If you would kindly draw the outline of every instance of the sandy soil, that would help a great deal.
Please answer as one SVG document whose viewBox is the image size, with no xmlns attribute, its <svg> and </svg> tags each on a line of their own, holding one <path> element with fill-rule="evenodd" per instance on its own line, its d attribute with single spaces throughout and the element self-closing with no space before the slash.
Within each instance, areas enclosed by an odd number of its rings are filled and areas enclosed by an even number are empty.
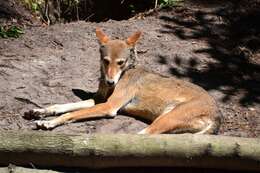
<svg viewBox="0 0 260 173">
<path fill-rule="evenodd" d="M 138 64 L 164 75 L 170 76 L 174 75 L 185 80 L 191 81 L 205 88 L 217 101 L 224 117 L 219 134 L 225 135 L 249 137 L 260 137 L 260 131 L 260 95 L 260 75 L 259 54 L 255 53 L 253 59 L 249 61 L 242 58 L 236 52 L 234 44 L 237 39 L 222 18 L 217 13 L 217 8 L 205 8 L 201 9 L 195 8 L 179 8 L 157 12 L 142 19 L 134 19 L 122 21 L 110 21 L 103 23 L 94 23 L 78 22 L 66 24 L 58 24 L 48 27 L 34 27 L 26 29 L 26 34 L 18 39 L 0 39 L 0 130 L 31 130 L 35 127 L 33 120 L 27 120 L 22 117 L 25 111 L 39 107 L 45 107 L 53 104 L 80 101 L 89 92 L 95 92 L 97 88 L 99 75 L 99 63 L 98 44 L 96 40 L 94 30 L 97 26 L 101 27 L 113 38 L 124 38 L 137 30 L 143 30 L 143 36 L 138 46 Z M 147 123 L 123 115 L 119 115 L 113 119 L 100 119 L 67 124 L 53 129 L 50 133 L 62 132 L 71 133 L 135 133 L 147 126 Z"/>
</svg>

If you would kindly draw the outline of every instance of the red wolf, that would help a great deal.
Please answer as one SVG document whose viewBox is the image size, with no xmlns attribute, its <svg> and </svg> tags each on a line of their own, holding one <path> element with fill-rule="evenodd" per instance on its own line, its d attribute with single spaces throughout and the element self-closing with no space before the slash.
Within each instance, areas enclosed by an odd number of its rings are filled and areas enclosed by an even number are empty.
<svg viewBox="0 0 260 173">
<path fill-rule="evenodd" d="M 164 77 L 158 74 L 153 73 L 135 65 L 136 53 L 135 46 L 141 35 L 141 32 L 136 32 L 125 40 L 111 40 L 101 29 L 97 28 L 96 35 L 100 43 L 101 69 L 101 77 L 98 91 L 93 99 L 88 100 L 75 103 L 71 103 L 59 105 L 55 105 L 42 109 L 35 109 L 28 112 L 29 114 L 36 115 L 40 114 L 45 116 L 63 114 L 52 120 L 43 120 L 35 121 L 38 127 L 44 129 L 51 129 L 68 122 L 97 117 L 112 117 L 116 116 L 118 111 L 149 120 L 152 122 L 148 127 L 140 131 L 139 134 L 157 134 L 171 132 L 181 133 L 186 132 L 202 134 L 209 133 L 216 133 L 220 124 L 221 115 L 214 100 L 205 90 L 198 86 L 188 82 L 172 77 Z"/>
</svg>

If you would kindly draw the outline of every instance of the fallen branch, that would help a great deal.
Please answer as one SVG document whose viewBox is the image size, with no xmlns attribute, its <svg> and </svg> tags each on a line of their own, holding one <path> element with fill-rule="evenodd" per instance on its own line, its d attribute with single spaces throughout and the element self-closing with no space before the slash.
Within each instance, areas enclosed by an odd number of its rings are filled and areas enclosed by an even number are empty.
<svg viewBox="0 0 260 173">
<path fill-rule="evenodd" d="M 178 135 L 156 135 L 152 136 L 140 135 L 103 135 L 99 134 L 87 135 L 78 135 L 56 134 L 48 132 L 0 132 L 0 164 L 5 166 L 10 163 L 21 166 L 32 164 L 38 166 L 82 167 L 95 168 L 118 167 L 135 167 L 139 166 L 158 167 L 188 167 L 211 168 L 231 169 L 242 170 L 260 170 L 260 139 L 221 136 L 199 135 L 184 134 Z"/>
</svg>

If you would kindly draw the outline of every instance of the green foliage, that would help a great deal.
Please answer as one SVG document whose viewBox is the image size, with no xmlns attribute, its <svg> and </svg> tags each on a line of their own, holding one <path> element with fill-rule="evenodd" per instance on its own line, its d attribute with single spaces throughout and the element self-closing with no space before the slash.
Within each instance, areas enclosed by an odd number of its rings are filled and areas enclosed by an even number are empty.
<svg viewBox="0 0 260 173">
<path fill-rule="evenodd" d="M 28 9 L 35 13 L 39 12 L 41 5 L 43 4 L 45 0 L 21 0 L 27 7 Z"/>
<path fill-rule="evenodd" d="M 130 9 L 131 13 L 135 13 L 136 11 L 136 7 L 132 4 L 130 4 L 128 8 Z"/>
<path fill-rule="evenodd" d="M 7 38 L 12 37 L 17 38 L 21 35 L 24 34 L 24 31 L 20 28 L 16 26 L 5 27 L 1 26 L 0 27 L 0 37 L 5 38 Z"/>
<path fill-rule="evenodd" d="M 170 7 L 178 5 L 185 0 L 159 0 L 158 3 L 160 7 Z"/>
<path fill-rule="evenodd" d="M 35 14 L 45 22 L 47 23 L 51 23 L 57 19 L 55 19 L 58 15 L 60 19 L 61 14 L 65 16 L 62 17 L 68 16 L 71 16 L 71 13 L 72 15 L 75 10 L 77 14 L 77 18 L 79 16 L 78 12 L 79 6 L 81 0 L 20 0 L 26 7 L 28 9 Z"/>
</svg>

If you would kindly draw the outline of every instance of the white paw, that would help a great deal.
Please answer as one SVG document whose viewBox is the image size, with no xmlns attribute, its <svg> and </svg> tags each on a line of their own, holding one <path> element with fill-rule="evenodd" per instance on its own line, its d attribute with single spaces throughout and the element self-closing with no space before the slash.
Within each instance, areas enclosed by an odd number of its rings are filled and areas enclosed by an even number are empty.
<svg viewBox="0 0 260 173">
<path fill-rule="evenodd" d="M 31 112 L 32 114 L 36 114 L 41 115 L 46 113 L 46 110 L 44 109 L 35 109 L 31 110 Z"/>
<path fill-rule="evenodd" d="M 51 122 L 53 121 L 41 120 L 37 120 L 39 121 L 35 121 L 36 125 L 38 129 L 48 130 L 52 129 L 56 127 L 55 123 Z"/>
<path fill-rule="evenodd" d="M 29 112 L 25 112 L 23 117 L 26 119 L 39 119 L 43 117 L 42 115 L 44 115 L 46 111 L 44 110 L 46 109 L 34 109 L 32 110 L 27 111 Z"/>
<path fill-rule="evenodd" d="M 147 134 L 146 129 L 142 129 L 144 130 L 139 131 L 137 134 Z"/>
<path fill-rule="evenodd" d="M 25 112 L 23 117 L 26 119 L 38 119 L 42 118 L 46 116 L 54 115 L 56 113 L 52 110 L 44 109 L 31 109 L 33 110 L 29 110 L 28 112 Z"/>
</svg>

